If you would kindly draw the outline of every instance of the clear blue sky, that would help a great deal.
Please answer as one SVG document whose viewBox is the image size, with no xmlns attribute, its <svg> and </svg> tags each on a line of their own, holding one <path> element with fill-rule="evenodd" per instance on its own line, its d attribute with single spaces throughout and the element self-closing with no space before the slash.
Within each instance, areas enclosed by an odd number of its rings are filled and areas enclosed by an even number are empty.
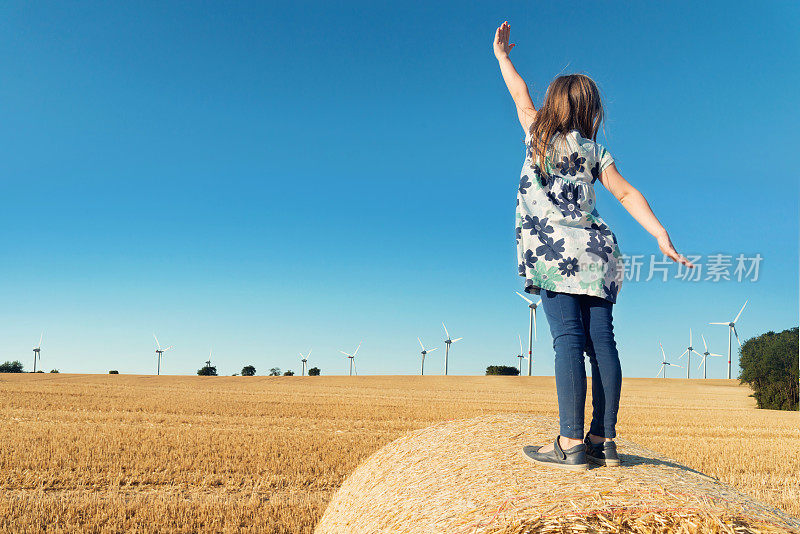
<svg viewBox="0 0 800 534">
<path fill-rule="evenodd" d="M 490 48 L 495 27 L 506 18 L 512 24 L 513 58 L 539 104 L 549 81 L 562 71 L 591 74 L 603 91 L 608 120 L 599 140 L 614 154 L 621 172 L 644 193 L 684 254 L 762 254 L 759 282 L 625 282 L 615 310 L 616 333 L 626 376 L 653 376 L 659 367 L 658 340 L 674 357 L 684 349 L 689 327 L 707 336 L 714 352 L 725 352 L 726 329 L 705 324 L 732 318 L 747 297 L 751 301 L 739 324 L 743 338 L 798 324 L 798 181 L 794 135 L 798 119 L 797 3 L 658 3 L 408 2 L 327 2 L 76 2 L 6 2 L 0 9 L 0 107 L 2 263 L 0 282 L 0 361 L 19 358 L 31 368 L 31 348 L 45 329 L 41 367 L 69 372 L 155 373 L 152 332 L 176 348 L 165 355 L 164 372 L 193 375 L 212 347 L 221 374 L 232 374 L 251 362 L 261 375 L 271 366 L 299 371 L 298 352 L 313 347 L 311 363 L 327 374 L 346 373 L 347 361 L 337 350 L 350 351 L 363 339 L 357 367 L 362 374 L 418 373 L 418 337 L 441 348 L 429 356 L 426 371 L 442 372 L 442 319 L 462 341 L 451 354 L 452 374 L 480 374 L 488 363 L 516 364 L 517 334 L 526 332 L 527 309 L 514 292 L 523 286 L 515 271 L 514 200 L 524 153 L 523 136 Z M 657 253 L 654 242 L 603 189 L 598 206 L 628 255 Z M 551 339 L 542 313 L 535 373 L 553 374 Z M 710 364 L 711 376 L 724 377 L 722 361 Z"/>
</svg>

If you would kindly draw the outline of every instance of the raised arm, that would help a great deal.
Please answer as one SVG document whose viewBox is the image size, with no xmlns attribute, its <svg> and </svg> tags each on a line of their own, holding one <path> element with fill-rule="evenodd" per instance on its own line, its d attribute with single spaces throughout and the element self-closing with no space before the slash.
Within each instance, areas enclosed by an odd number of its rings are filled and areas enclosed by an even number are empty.
<svg viewBox="0 0 800 534">
<path fill-rule="evenodd" d="M 509 44 L 510 28 L 506 20 L 501 26 L 497 28 L 493 43 L 493 50 L 498 62 L 504 80 L 516 106 L 518 117 L 523 130 L 527 134 L 536 116 L 537 112 L 530 97 L 527 85 L 516 70 L 509 57 L 510 52 L 516 44 Z"/>
<path fill-rule="evenodd" d="M 695 267 L 685 257 L 676 251 L 666 230 L 657 218 L 643 195 L 627 181 L 617 170 L 616 165 L 612 163 L 603 172 L 600 177 L 601 182 L 619 201 L 623 206 L 643 228 L 656 238 L 661 252 L 673 260 L 690 268 Z"/>
</svg>

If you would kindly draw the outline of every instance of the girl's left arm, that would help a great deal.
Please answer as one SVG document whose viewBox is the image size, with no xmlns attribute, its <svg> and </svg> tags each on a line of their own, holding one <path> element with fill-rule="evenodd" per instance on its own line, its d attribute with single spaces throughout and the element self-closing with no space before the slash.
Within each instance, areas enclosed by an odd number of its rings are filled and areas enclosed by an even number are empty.
<svg viewBox="0 0 800 534">
<path fill-rule="evenodd" d="M 527 134 L 536 116 L 537 112 L 530 97 L 528 87 L 516 70 L 509 57 L 510 52 L 516 44 L 509 44 L 510 28 L 506 20 L 501 26 L 497 28 L 493 43 L 493 49 L 498 62 L 504 80 L 515 103 L 519 120 L 522 127 Z"/>
</svg>

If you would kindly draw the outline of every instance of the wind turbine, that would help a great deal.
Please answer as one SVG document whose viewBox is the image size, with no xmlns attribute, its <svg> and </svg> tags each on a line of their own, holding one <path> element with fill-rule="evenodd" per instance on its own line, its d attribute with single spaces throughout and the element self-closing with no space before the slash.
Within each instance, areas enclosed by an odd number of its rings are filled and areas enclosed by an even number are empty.
<svg viewBox="0 0 800 534">
<path fill-rule="evenodd" d="M 36 370 L 37 359 L 40 359 L 40 353 L 43 336 L 43 331 L 41 332 L 39 342 L 36 347 L 33 348 L 34 356 L 33 373 L 34 371 L 35 374 Z"/>
<path fill-rule="evenodd" d="M 656 376 L 657 379 L 659 374 L 663 371 L 663 378 L 666 378 L 666 367 L 671 366 L 682 368 L 683 367 L 675 364 L 672 364 L 667 361 L 666 356 L 664 352 L 663 345 L 659 342 L 663 358 L 661 367 L 659 371 Z"/>
<path fill-rule="evenodd" d="M 706 361 L 707 357 L 712 356 L 719 357 L 723 357 L 722 355 L 710 353 L 705 339 L 703 335 L 701 334 L 702 339 L 704 344 L 704 352 L 702 355 L 703 359 L 700 365 L 698 365 L 698 371 L 701 365 L 703 366 L 703 378 L 705 379 L 707 378 L 706 373 Z"/>
<path fill-rule="evenodd" d="M 430 350 L 425 349 L 425 348 L 419 337 L 418 336 L 418 340 L 420 345 L 422 349 L 421 354 L 422 354 L 422 358 L 421 375 L 424 375 L 424 367 L 425 357 L 427 353 L 437 350 L 437 348 L 429 349 Z"/>
<path fill-rule="evenodd" d="M 529 340 L 528 363 L 528 376 L 531 376 L 532 372 L 532 363 L 533 359 L 532 354 L 532 346 L 533 340 L 537 338 L 536 329 L 536 309 L 541 303 L 541 299 L 536 304 L 525 296 L 518 292 L 514 292 L 529 304 L 528 305 L 530 310 L 529 331 Z"/>
<path fill-rule="evenodd" d="M 160 375 L 160 366 L 162 354 L 167 351 L 173 348 L 173 346 L 169 346 L 162 349 L 158 340 L 154 332 L 153 336 L 156 343 L 156 347 L 155 352 L 158 358 L 157 375 Z"/>
<path fill-rule="evenodd" d="M 209 355 L 209 359 L 204 363 L 206 363 L 207 367 L 211 367 L 211 361 L 213 349 L 210 349 Z"/>
<path fill-rule="evenodd" d="M 689 373 L 691 362 L 691 354 L 693 353 L 697 355 L 702 357 L 702 355 L 693 349 L 692 342 L 692 332 L 690 327 L 689 332 L 689 344 L 687 349 L 679 357 L 679 359 L 686 355 L 687 357 L 687 364 L 686 368 L 687 370 L 687 374 L 686 379 L 690 378 Z"/>
<path fill-rule="evenodd" d="M 349 375 L 352 376 L 354 369 L 354 359 L 359 349 L 362 342 L 361 341 L 355 350 L 352 354 L 339 350 L 341 351 L 338 351 L 345 355 L 350 359 L 350 368 Z"/>
<path fill-rule="evenodd" d="M 446 346 L 446 350 L 445 365 L 444 374 L 447 375 L 448 373 L 448 365 L 449 349 L 451 344 L 463 339 L 463 336 L 455 339 L 451 339 L 444 323 L 442 322 L 447 338 L 444 342 L 445 342 Z"/>
<path fill-rule="evenodd" d="M 735 328 L 735 323 L 737 322 L 749 300 L 748 298 L 744 304 L 739 312 L 733 321 L 727 322 L 713 322 L 708 324 L 715 325 L 724 325 L 729 327 L 728 354 L 728 359 L 727 378 L 730 379 L 731 377 L 731 364 L 732 342 L 731 338 L 732 334 L 736 336 L 737 342 L 741 348 L 741 342 Z"/>
<path fill-rule="evenodd" d="M 301 357 L 302 370 L 301 371 L 301 376 L 304 376 L 305 374 L 307 360 L 310 356 L 312 349 L 309 349 L 308 353 L 305 356 L 301 353 L 299 353 Z"/>
<path fill-rule="evenodd" d="M 518 334 L 519 343 L 520 347 L 520 352 L 517 357 L 519 358 L 519 373 L 521 377 L 522 375 L 522 361 L 525 357 L 523 353 L 523 348 L 521 338 L 522 337 Z"/>
</svg>

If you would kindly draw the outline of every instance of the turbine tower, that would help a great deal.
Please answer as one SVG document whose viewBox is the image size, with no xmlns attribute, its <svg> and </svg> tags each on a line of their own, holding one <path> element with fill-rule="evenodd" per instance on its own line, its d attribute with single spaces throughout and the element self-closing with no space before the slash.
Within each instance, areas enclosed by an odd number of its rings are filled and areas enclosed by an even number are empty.
<svg viewBox="0 0 800 534">
<path fill-rule="evenodd" d="M 707 357 L 712 356 L 719 357 L 723 357 L 722 355 L 710 353 L 705 339 L 703 335 L 701 334 L 702 339 L 704 344 L 704 352 L 702 355 L 702 361 L 700 365 L 698 365 L 698 371 L 702 364 L 703 370 L 703 379 L 707 379 L 706 370 L 706 361 Z"/>
<path fill-rule="evenodd" d="M 305 356 L 301 353 L 299 353 L 301 357 L 302 370 L 301 371 L 301 376 L 305 375 L 307 361 L 310 356 L 312 349 L 309 349 L 308 353 Z"/>
<path fill-rule="evenodd" d="M 451 344 L 464 338 L 460 337 L 455 339 L 451 339 L 443 321 L 442 323 L 443 327 L 445 331 L 447 338 L 444 342 L 445 342 L 446 346 L 446 350 L 445 363 L 444 374 L 447 375 L 448 373 L 448 365 L 449 349 Z"/>
<path fill-rule="evenodd" d="M 663 372 L 663 378 L 666 378 L 666 368 L 669 366 L 673 366 L 681 368 L 683 367 L 678 365 L 669 363 L 666 358 L 663 347 L 663 345 L 659 342 L 663 358 L 661 367 L 659 371 L 656 376 L 656 378 Z"/>
<path fill-rule="evenodd" d="M 713 322 L 708 324 L 715 325 L 726 325 L 729 329 L 728 352 L 728 359 L 727 378 L 731 379 L 731 364 L 732 342 L 732 335 L 735 335 L 740 348 L 741 346 L 741 342 L 735 328 L 735 325 L 742 313 L 749 300 L 748 298 L 734 320 L 729 322 Z"/>
<path fill-rule="evenodd" d="M 424 367 L 425 357 L 427 353 L 437 350 L 437 348 L 426 350 L 420 338 L 418 336 L 418 341 L 422 349 L 421 354 L 422 354 L 422 358 L 421 375 L 424 375 Z"/>
<path fill-rule="evenodd" d="M 157 355 L 158 362 L 157 367 L 157 375 L 160 375 L 160 366 L 162 354 L 167 351 L 173 348 L 171 345 L 167 347 L 162 349 L 158 340 L 154 332 L 153 336 L 156 343 L 156 347 L 155 352 Z"/>
<path fill-rule="evenodd" d="M 529 304 L 528 305 L 530 310 L 529 331 L 529 340 L 528 363 L 528 376 L 531 376 L 532 372 L 532 363 L 533 359 L 532 354 L 532 348 L 533 340 L 537 338 L 536 329 L 536 309 L 541 303 L 541 299 L 536 303 L 535 303 L 519 292 L 514 292 Z"/>
<path fill-rule="evenodd" d="M 40 359 L 40 353 L 43 336 L 43 331 L 41 332 L 39 342 L 36 347 L 33 348 L 34 356 L 33 372 L 35 373 L 36 371 L 37 359 Z"/>
<path fill-rule="evenodd" d="M 687 349 L 679 357 L 679 359 L 686 355 L 687 357 L 687 367 L 686 365 L 687 373 L 686 378 L 688 379 L 690 378 L 689 374 L 689 370 L 691 365 L 691 354 L 693 353 L 697 355 L 702 357 L 702 355 L 693 349 L 692 342 L 692 332 L 690 327 L 689 332 L 689 344 Z"/>
<path fill-rule="evenodd" d="M 354 352 L 351 354 L 340 350 L 339 353 L 340 352 L 348 357 L 350 361 L 350 365 L 349 376 L 353 376 L 354 366 L 354 359 L 359 349 L 362 342 L 360 342 Z"/>
<path fill-rule="evenodd" d="M 523 348 L 521 338 L 522 337 L 518 334 L 519 343 L 520 347 L 520 351 L 517 357 L 519 358 L 519 375 L 522 376 L 522 361 L 525 357 L 525 356 L 523 352 Z"/>
</svg>

